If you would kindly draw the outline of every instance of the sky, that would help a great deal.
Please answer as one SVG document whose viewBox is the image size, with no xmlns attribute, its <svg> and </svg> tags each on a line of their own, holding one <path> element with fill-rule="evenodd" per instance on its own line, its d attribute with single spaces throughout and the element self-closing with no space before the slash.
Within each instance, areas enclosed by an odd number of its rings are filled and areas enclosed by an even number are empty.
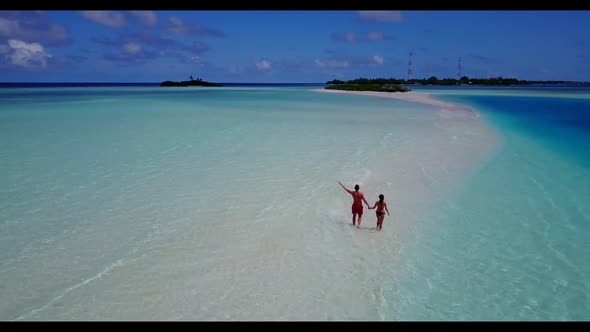
<svg viewBox="0 0 590 332">
<path fill-rule="evenodd" d="M 590 11 L 0 11 L 0 82 L 153 82 L 187 80 L 191 76 L 208 81 L 227 83 L 321 83 L 328 80 L 384 77 L 407 78 L 409 57 L 412 51 L 413 78 L 445 77 L 457 78 L 461 59 L 461 75 L 475 78 L 504 77 L 532 80 L 590 81 Z"/>
</svg>

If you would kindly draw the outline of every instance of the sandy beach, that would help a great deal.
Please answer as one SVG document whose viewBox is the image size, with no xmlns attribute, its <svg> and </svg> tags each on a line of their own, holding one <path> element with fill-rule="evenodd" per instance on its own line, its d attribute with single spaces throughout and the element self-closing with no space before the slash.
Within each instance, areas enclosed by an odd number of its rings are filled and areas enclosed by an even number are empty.
<svg viewBox="0 0 590 332">
<path fill-rule="evenodd" d="M 367 96 L 383 98 L 387 98 L 429 105 L 445 110 L 460 111 L 464 111 L 472 113 L 473 116 L 479 117 L 479 114 L 472 108 L 466 105 L 457 104 L 445 102 L 434 98 L 431 94 L 418 92 L 398 92 L 394 93 L 388 92 L 362 91 L 348 91 L 338 90 L 316 89 L 311 90 L 315 92 L 338 94 L 342 94 Z"/>
<path fill-rule="evenodd" d="M 392 200 L 407 207 L 411 210 L 418 211 L 425 207 L 436 206 L 443 195 L 461 182 L 456 180 L 468 178 L 476 165 L 488 158 L 500 142 L 500 137 L 494 129 L 481 118 L 479 112 L 468 105 L 445 102 L 437 99 L 430 94 L 417 92 L 396 93 L 363 91 L 349 91 L 315 89 L 311 91 L 322 93 L 365 96 L 391 99 L 431 106 L 438 111 L 433 119 L 436 132 L 424 127 L 407 127 L 411 131 L 412 140 L 398 142 L 396 146 L 396 154 L 382 154 L 380 165 L 373 165 L 377 169 L 383 170 L 366 181 L 367 185 L 379 187 L 380 178 L 387 178 L 391 180 L 385 188 L 390 188 Z"/>
</svg>

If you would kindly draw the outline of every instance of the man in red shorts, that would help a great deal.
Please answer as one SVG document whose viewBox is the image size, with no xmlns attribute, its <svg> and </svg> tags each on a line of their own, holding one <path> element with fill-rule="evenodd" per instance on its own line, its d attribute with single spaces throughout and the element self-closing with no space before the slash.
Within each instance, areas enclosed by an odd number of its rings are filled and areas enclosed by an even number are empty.
<svg viewBox="0 0 590 332">
<path fill-rule="evenodd" d="M 359 188 L 359 184 L 355 185 L 355 192 L 347 188 L 339 181 L 338 183 L 341 185 L 344 190 L 351 194 L 353 198 L 352 211 L 353 216 L 352 217 L 352 222 L 354 226 L 356 223 L 356 217 L 358 213 L 358 223 L 355 227 L 360 228 L 361 221 L 363 210 L 362 202 L 363 200 L 369 209 L 369 205 L 365 198 L 363 193 L 358 191 L 360 187 Z"/>
</svg>

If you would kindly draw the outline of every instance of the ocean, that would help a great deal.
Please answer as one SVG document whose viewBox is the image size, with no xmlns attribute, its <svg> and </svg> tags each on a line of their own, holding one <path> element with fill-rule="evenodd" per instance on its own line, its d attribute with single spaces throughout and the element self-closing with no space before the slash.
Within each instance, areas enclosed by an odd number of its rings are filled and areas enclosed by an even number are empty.
<svg viewBox="0 0 590 332">
<path fill-rule="evenodd" d="M 104 86 L 11 86 L 0 91 L 0 320 L 589 320 L 590 307 L 590 210 L 590 87 L 525 88 L 413 88 L 445 101 L 473 107 L 475 112 L 445 109 L 406 101 L 364 96 L 318 93 L 323 85 L 237 85 L 220 88 L 164 88 L 146 85 Z M 391 209 L 381 232 L 375 231 L 375 211 L 365 209 L 360 230 L 351 225 L 350 196 L 338 186 L 339 179 L 350 188 L 358 183 L 372 205 L 382 192 Z"/>
</svg>

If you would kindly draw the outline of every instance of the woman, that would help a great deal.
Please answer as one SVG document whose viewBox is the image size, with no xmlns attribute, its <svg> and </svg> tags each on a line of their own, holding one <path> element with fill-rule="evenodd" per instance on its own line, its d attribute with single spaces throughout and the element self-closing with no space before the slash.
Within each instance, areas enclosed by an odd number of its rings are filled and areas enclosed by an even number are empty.
<svg viewBox="0 0 590 332">
<path fill-rule="evenodd" d="M 379 232 L 382 228 L 382 224 L 384 219 L 385 212 L 386 210 L 388 217 L 390 214 L 388 210 L 387 205 L 387 204 L 384 200 L 384 196 L 385 195 L 381 194 L 377 197 L 379 197 L 379 201 L 375 202 L 374 206 L 373 207 L 369 207 L 369 209 L 373 209 L 377 208 L 376 212 L 377 220 L 377 229 Z"/>
</svg>

